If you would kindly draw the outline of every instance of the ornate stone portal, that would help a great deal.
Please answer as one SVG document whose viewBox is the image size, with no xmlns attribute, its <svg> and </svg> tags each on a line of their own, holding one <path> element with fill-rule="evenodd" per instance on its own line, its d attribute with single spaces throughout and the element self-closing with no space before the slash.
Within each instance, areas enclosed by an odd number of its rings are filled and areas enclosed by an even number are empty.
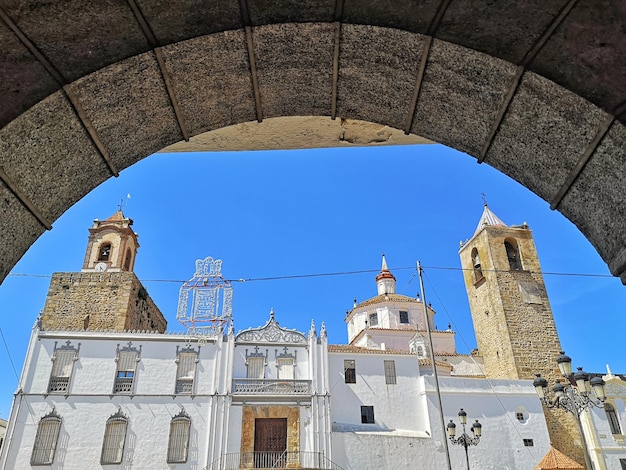
<svg viewBox="0 0 626 470">
<path fill-rule="evenodd" d="M 300 415 L 298 406 L 243 406 L 243 412 L 242 427 L 241 450 L 242 455 L 251 455 L 255 449 L 255 428 L 257 419 L 266 419 L 287 418 L 287 452 L 300 452 Z M 244 466 L 244 468 L 254 468 L 254 460 L 250 459 Z M 293 466 L 288 463 L 287 468 L 298 468 L 298 466 Z"/>
</svg>

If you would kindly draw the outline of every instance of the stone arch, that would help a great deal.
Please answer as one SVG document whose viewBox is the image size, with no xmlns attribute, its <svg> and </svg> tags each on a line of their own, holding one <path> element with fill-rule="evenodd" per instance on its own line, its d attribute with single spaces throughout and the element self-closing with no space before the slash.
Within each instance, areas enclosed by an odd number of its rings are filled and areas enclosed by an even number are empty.
<svg viewBox="0 0 626 470">
<path fill-rule="evenodd" d="M 256 148 L 279 148 L 281 137 L 307 131 L 301 117 L 311 116 L 338 129 L 336 141 L 346 140 L 346 128 L 353 119 L 378 124 L 383 141 L 396 130 L 434 140 L 464 152 L 516 179 L 576 224 L 608 264 L 611 272 L 626 282 L 626 184 L 625 133 L 626 111 L 626 8 L 618 1 L 569 0 L 532 4 L 506 0 L 494 3 L 475 0 L 360 2 L 349 0 L 299 2 L 251 0 L 209 2 L 201 5 L 186 0 L 158 4 L 129 0 L 122 2 L 10 3 L 0 9 L 0 34 L 5 52 L 0 59 L 0 208 L 0 280 L 40 234 L 66 210 L 96 186 L 141 159 L 172 144 L 234 125 L 264 126 L 274 118 L 286 118 L 294 124 L 251 144 Z"/>
</svg>

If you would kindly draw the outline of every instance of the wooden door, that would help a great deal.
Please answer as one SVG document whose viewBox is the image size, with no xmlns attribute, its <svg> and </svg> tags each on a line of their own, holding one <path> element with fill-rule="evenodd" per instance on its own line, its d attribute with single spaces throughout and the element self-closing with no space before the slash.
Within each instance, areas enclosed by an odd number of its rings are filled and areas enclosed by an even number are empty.
<svg viewBox="0 0 626 470">
<path fill-rule="evenodd" d="M 287 457 L 286 453 L 287 447 L 287 418 L 257 418 L 255 421 L 255 437 L 254 442 L 255 468 L 273 468 L 284 467 L 286 462 Z"/>
</svg>

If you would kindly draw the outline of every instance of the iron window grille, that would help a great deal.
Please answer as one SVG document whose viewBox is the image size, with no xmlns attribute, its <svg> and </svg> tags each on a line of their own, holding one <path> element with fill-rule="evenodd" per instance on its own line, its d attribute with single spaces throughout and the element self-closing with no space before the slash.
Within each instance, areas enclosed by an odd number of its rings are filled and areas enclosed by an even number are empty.
<svg viewBox="0 0 626 470">
<path fill-rule="evenodd" d="M 399 320 L 401 324 L 409 324 L 409 318 L 408 311 L 399 311 Z"/>
<path fill-rule="evenodd" d="M 170 424 L 170 429 L 168 446 L 167 463 L 183 463 L 187 462 L 191 421 L 190 417 L 185 412 L 183 407 L 178 415 L 173 417 Z"/>
<path fill-rule="evenodd" d="M 128 423 L 128 419 L 119 408 L 118 411 L 109 418 L 106 423 L 101 456 L 100 464 L 118 464 L 122 462 Z"/>
<path fill-rule="evenodd" d="M 391 360 L 385 360 L 384 363 L 385 380 L 386 384 L 396 384 L 397 382 L 395 365 L 395 361 Z"/>
<path fill-rule="evenodd" d="M 53 463 L 62 421 L 61 417 L 57 414 L 54 407 L 51 412 L 41 418 L 39 422 L 36 434 L 30 462 L 32 466 L 39 465 L 50 465 Z"/>
</svg>

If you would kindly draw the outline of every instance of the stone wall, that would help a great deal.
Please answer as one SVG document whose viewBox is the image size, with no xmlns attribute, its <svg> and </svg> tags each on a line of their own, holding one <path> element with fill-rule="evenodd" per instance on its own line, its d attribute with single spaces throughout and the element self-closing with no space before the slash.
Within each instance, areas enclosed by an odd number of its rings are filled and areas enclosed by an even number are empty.
<svg viewBox="0 0 626 470">
<path fill-rule="evenodd" d="M 243 410 L 241 448 L 242 453 L 254 452 L 255 420 L 261 418 L 287 418 L 287 452 L 300 452 L 300 410 L 298 406 L 244 406 Z"/>
<path fill-rule="evenodd" d="M 563 380 L 556 364 L 561 348 L 531 231 L 525 226 L 513 227 L 487 226 L 461 249 L 460 255 L 464 271 L 464 278 L 476 334 L 479 352 L 483 358 L 487 377 L 503 379 L 522 379 L 533 380 L 536 374 L 542 374 L 552 386 L 556 380 Z M 556 448 L 582 464 L 584 461 L 581 436 L 574 418 L 566 413 L 545 408 L 546 421 L 552 443 Z M 505 240 L 516 240 L 522 266 L 522 270 L 511 270 L 504 244 Z M 483 277 L 477 276 L 472 266 L 471 253 L 474 247 L 478 249 Z"/>
<path fill-rule="evenodd" d="M 117 272 L 115 273 L 54 273 L 51 282 L 41 320 L 43 330 L 85 330 L 98 331 L 107 330 L 112 331 L 143 330 L 165 332 L 168 323 L 133 272 Z"/>
</svg>

